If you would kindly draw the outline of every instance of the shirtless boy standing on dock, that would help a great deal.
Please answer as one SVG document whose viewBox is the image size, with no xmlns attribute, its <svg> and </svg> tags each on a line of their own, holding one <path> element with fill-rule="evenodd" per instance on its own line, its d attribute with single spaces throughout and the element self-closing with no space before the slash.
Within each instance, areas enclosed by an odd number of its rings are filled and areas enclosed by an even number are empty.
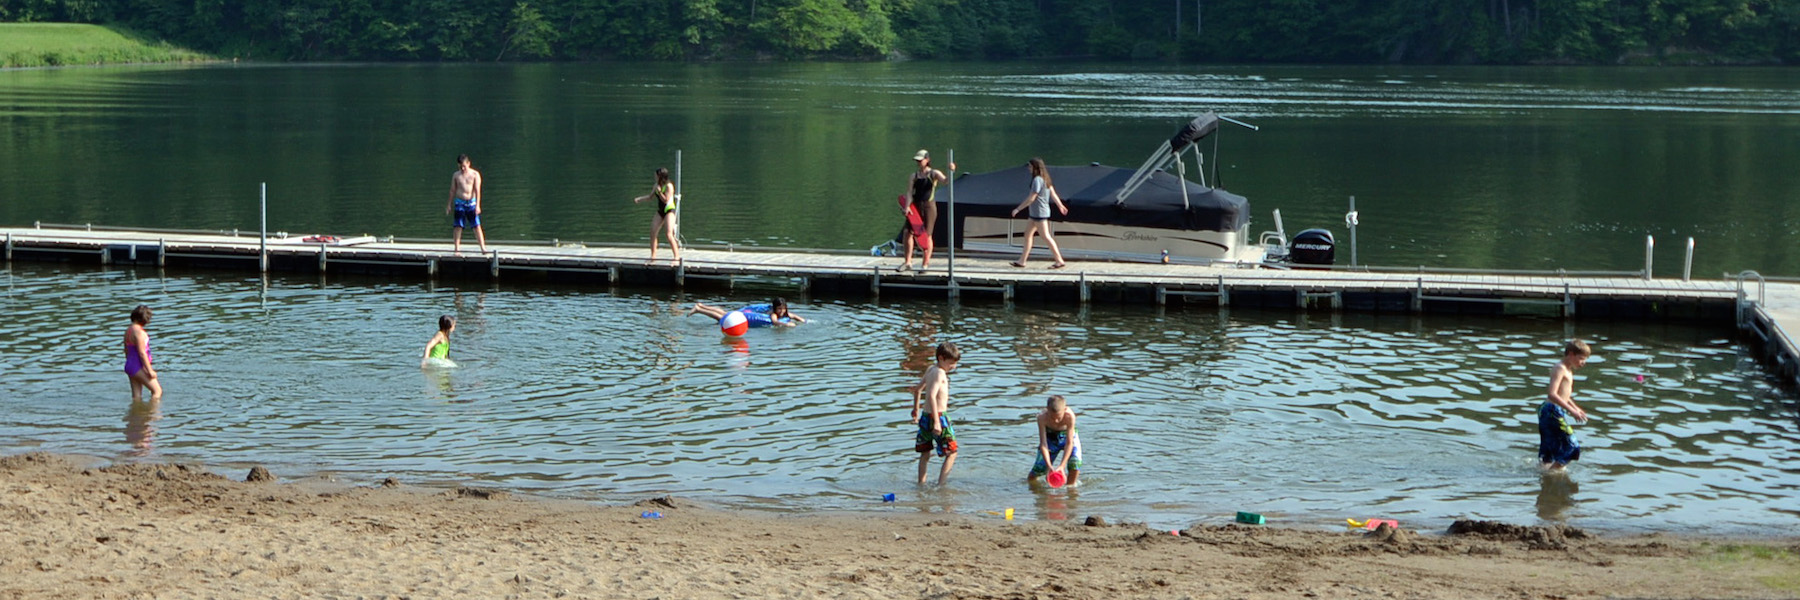
<svg viewBox="0 0 1800 600">
<path fill-rule="evenodd" d="M 914 448 L 919 454 L 917 484 L 926 484 L 928 467 L 933 451 L 944 458 L 938 478 L 938 486 L 944 484 L 953 466 L 958 449 L 953 428 L 947 417 L 949 389 L 948 373 L 955 369 L 960 359 L 960 352 L 952 342 L 945 342 L 938 345 L 935 352 L 936 363 L 926 369 L 919 382 L 913 389 L 913 405 L 911 416 L 918 426 Z M 925 408 L 921 412 L 922 401 Z"/>
<path fill-rule="evenodd" d="M 469 156 L 461 153 L 456 160 L 460 168 L 453 174 L 449 200 L 445 212 L 453 216 L 453 252 L 460 255 L 460 245 L 464 228 L 472 227 L 475 231 L 483 254 L 487 252 L 484 233 L 480 221 L 482 185 L 482 177 L 479 171 L 472 168 Z"/>
</svg>

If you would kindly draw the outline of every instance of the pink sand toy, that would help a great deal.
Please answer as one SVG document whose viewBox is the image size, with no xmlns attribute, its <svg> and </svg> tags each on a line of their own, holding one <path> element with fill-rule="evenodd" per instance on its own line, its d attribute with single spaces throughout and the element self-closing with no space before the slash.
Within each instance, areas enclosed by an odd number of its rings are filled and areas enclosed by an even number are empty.
<svg viewBox="0 0 1800 600">
<path fill-rule="evenodd" d="M 1399 528 L 1398 520 L 1386 519 L 1369 519 L 1365 521 L 1360 521 L 1346 518 L 1347 526 L 1353 528 L 1363 528 L 1369 530 L 1374 530 L 1385 524 L 1395 529 Z"/>
</svg>

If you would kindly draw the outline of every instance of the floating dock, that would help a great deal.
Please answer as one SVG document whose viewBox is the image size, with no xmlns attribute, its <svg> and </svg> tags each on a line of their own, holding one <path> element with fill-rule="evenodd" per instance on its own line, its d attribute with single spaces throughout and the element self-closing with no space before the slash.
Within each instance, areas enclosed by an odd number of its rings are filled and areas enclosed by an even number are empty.
<svg viewBox="0 0 1800 600">
<path fill-rule="evenodd" d="M 1050 260 L 1035 261 L 1027 268 L 1011 267 L 1009 257 L 960 254 L 953 263 L 942 251 L 929 271 L 897 272 L 899 259 L 844 251 L 729 247 L 686 247 L 680 264 L 670 264 L 668 251 L 651 264 L 648 247 L 549 242 L 491 244 L 485 254 L 469 243 L 457 254 L 446 241 L 364 237 L 348 238 L 278 234 L 265 239 L 256 233 L 137 230 L 39 224 L 28 228 L 1 228 L 7 261 L 48 261 L 130 266 L 213 268 L 329 274 L 348 273 L 405 277 L 677 287 L 791 286 L 812 294 L 869 297 L 900 295 L 1053 303 L 1188 304 L 1388 313 L 1439 313 L 1729 322 L 1743 330 L 1752 348 L 1784 385 L 1795 385 L 1800 369 L 1800 350 L 1788 332 L 1800 330 L 1800 284 L 1768 281 L 1753 271 L 1722 279 L 1651 279 L 1646 273 L 1553 271 L 1482 271 L 1447 269 L 1299 269 L 1072 261 L 1062 270 L 1049 269 Z"/>
</svg>

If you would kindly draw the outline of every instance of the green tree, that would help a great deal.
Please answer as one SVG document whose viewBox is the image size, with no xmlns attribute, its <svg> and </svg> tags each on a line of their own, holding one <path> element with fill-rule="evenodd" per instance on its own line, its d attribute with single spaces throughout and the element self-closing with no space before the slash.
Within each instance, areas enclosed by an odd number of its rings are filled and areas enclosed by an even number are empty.
<svg viewBox="0 0 1800 600">
<path fill-rule="evenodd" d="M 556 38 L 557 33 L 541 13 L 526 2 L 521 1 L 516 4 L 511 12 L 506 38 L 495 60 L 501 59 L 510 51 L 520 58 L 544 58 L 552 55 L 552 43 Z"/>
</svg>

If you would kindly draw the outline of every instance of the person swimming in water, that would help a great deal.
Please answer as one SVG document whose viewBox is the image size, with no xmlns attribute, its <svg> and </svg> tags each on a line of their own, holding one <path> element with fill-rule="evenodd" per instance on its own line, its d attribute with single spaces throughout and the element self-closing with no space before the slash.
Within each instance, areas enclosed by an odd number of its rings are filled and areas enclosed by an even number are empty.
<svg viewBox="0 0 1800 600">
<path fill-rule="evenodd" d="M 162 389 L 158 380 L 158 375 L 152 365 L 153 360 L 150 350 L 150 340 L 146 329 L 151 320 L 152 310 L 146 305 L 139 304 L 130 314 L 131 322 L 124 337 L 125 364 L 123 369 L 129 380 L 132 400 L 139 400 L 143 389 L 147 387 L 150 391 L 152 400 L 159 400 L 162 395 Z"/>
<path fill-rule="evenodd" d="M 427 343 L 421 361 L 421 367 L 428 366 L 431 359 L 441 359 L 448 360 L 448 353 L 450 348 L 449 337 L 450 333 L 454 331 L 456 325 L 454 317 L 449 315 L 441 315 L 438 321 L 439 329 Z"/>
<path fill-rule="evenodd" d="M 777 297 L 766 303 L 748 305 L 735 311 L 731 311 L 697 302 L 686 314 L 703 314 L 716 320 L 723 319 L 729 312 L 738 312 L 744 315 L 750 327 L 795 326 L 808 321 L 791 312 L 784 298 Z"/>
</svg>

